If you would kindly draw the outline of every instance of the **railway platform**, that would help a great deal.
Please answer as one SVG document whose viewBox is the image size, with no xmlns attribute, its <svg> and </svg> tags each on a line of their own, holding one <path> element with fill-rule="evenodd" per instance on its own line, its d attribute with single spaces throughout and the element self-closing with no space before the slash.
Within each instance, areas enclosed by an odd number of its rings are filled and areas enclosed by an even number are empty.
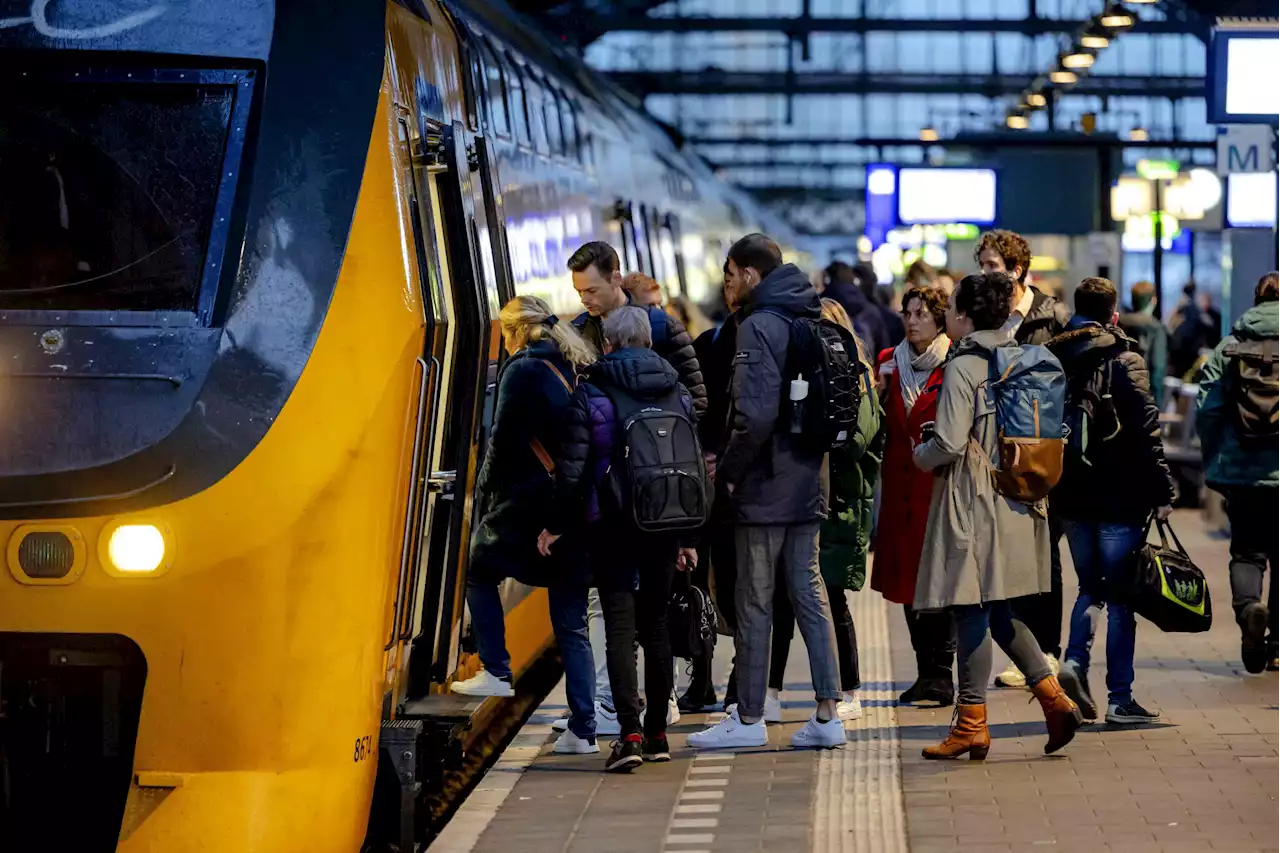
<svg viewBox="0 0 1280 853">
<path fill-rule="evenodd" d="M 673 761 L 643 766 L 630 775 L 602 774 L 604 755 L 573 757 L 551 755 L 551 722 L 565 710 L 563 692 L 552 692 L 430 848 L 435 853 L 734 853 L 776 851 L 919 853 L 1021 851 L 1180 853 L 1184 851 L 1274 851 L 1278 849 L 1277 675 L 1247 676 L 1239 660 L 1239 638 L 1230 610 L 1226 540 L 1212 536 L 1198 514 L 1181 510 L 1173 520 L 1188 551 L 1211 579 L 1216 614 L 1213 630 L 1203 635 L 1168 635 L 1139 620 L 1136 691 L 1143 702 L 1164 712 L 1158 723 L 1141 727 L 1086 726 L 1061 755 L 1043 756 L 1044 725 L 1026 690 L 992 690 L 988 698 L 993 745 L 986 763 L 924 761 L 919 750 L 944 736 L 952 710 L 897 706 L 895 697 L 913 678 L 913 660 L 902 613 L 869 590 L 852 594 L 861 655 L 865 716 L 847 724 L 848 744 L 838 751 L 790 750 L 789 738 L 813 710 L 803 646 L 790 655 L 782 724 L 770 727 L 770 746 L 733 752 L 698 752 L 686 746 L 686 736 L 716 718 L 713 714 L 687 715 L 670 730 Z M 716 654 L 721 696 L 732 643 L 722 641 Z M 1074 597 L 1074 576 L 1065 550 L 1067 599 Z M 1104 661 L 1096 661 L 1092 678 L 1101 691 Z"/>
</svg>

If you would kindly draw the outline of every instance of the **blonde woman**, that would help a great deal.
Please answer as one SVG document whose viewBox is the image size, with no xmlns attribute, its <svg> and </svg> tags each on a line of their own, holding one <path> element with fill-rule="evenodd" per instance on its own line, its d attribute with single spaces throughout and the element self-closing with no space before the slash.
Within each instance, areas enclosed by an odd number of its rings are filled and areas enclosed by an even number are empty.
<svg viewBox="0 0 1280 853">
<path fill-rule="evenodd" d="M 561 322 L 541 299 L 524 295 L 511 300 L 499 313 L 505 347 L 510 356 L 500 372 L 492 433 L 477 487 L 484 513 L 472 541 L 470 566 L 467 576 L 467 599 L 482 670 L 470 679 L 452 684 L 452 692 L 476 696 L 513 696 L 511 662 L 505 644 L 504 613 L 497 586 L 505 577 L 547 588 L 552 626 L 564 661 L 570 717 L 567 730 L 556 743 L 556 752 L 582 754 L 598 752 L 594 714 L 595 668 L 588 638 L 586 568 L 582 550 L 569 534 L 548 557 L 537 551 L 537 536 L 560 511 L 555 484 L 555 468 L 577 371 L 594 362 L 595 353 L 569 323 Z"/>
<path fill-rule="evenodd" d="M 859 591 L 866 579 L 867 549 L 871 528 L 875 485 L 879 474 L 884 445 L 883 412 L 875 388 L 867 356 L 855 335 L 862 375 L 862 387 L 856 433 L 844 447 L 829 454 L 830 498 L 828 516 L 820 528 L 819 565 L 830 603 L 835 632 L 841 696 L 836 710 L 841 720 L 858 719 L 863 713 L 858 691 L 861 685 L 856 632 L 846 594 L 847 590 Z M 772 652 L 765 706 L 765 722 L 781 722 L 780 693 L 794 630 L 795 618 L 785 583 L 775 585 Z M 844 308 L 832 298 L 821 298 L 823 317 L 842 326 L 853 335 L 853 326 Z"/>
</svg>

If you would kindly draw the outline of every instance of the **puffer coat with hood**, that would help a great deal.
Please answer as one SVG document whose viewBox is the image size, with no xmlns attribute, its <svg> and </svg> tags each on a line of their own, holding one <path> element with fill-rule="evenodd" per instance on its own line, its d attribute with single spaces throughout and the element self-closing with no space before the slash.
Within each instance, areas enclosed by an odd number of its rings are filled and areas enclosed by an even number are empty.
<svg viewBox="0 0 1280 853">
<path fill-rule="evenodd" d="M 743 300 L 734 361 L 730 410 L 730 428 L 717 464 L 717 480 L 732 488 L 733 516 L 736 523 L 751 525 L 788 525 L 821 521 L 827 517 L 827 482 L 823 455 L 810 453 L 795 443 L 788 431 L 778 428 L 781 405 L 792 377 L 785 376 L 791 319 L 802 316 L 817 319 L 821 316 L 820 300 L 809 278 L 794 265 L 784 264 L 767 275 Z"/>
</svg>

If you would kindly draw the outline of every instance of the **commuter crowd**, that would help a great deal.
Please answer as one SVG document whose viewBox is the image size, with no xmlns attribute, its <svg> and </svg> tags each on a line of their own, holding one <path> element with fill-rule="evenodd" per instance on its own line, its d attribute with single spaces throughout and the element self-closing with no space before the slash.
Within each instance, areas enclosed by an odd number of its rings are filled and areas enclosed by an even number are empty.
<svg viewBox="0 0 1280 853">
<path fill-rule="evenodd" d="M 1162 441 L 1160 398 L 1166 371 L 1199 376 L 1198 418 L 1205 483 L 1224 496 L 1231 525 L 1231 589 L 1244 666 L 1251 674 L 1277 668 L 1277 339 L 1280 329 L 1276 273 L 1261 278 L 1251 308 L 1225 337 L 1213 336 L 1210 309 L 1188 289 L 1172 334 L 1161 323 L 1152 286 L 1139 283 L 1125 312 L 1111 280 L 1087 277 L 1075 288 L 1072 307 L 1028 282 L 1033 252 L 1025 239 L 1006 230 L 983 234 L 969 276 L 913 265 L 897 306 L 867 264 L 832 263 L 816 286 L 765 234 L 746 235 L 730 247 L 722 272 L 727 317 L 716 327 L 687 299 L 663 308 L 661 286 L 643 274 L 626 274 L 608 243 L 587 242 L 567 262 L 584 311 L 571 321 L 556 316 L 538 297 L 517 296 L 500 311 L 505 349 L 490 443 L 476 489 L 482 517 L 473 539 L 466 595 L 482 670 L 452 690 L 482 697 L 514 694 L 498 585 L 507 577 L 546 589 L 570 707 L 555 752 L 598 753 L 597 737 L 614 736 L 607 772 L 670 759 L 666 730 L 685 713 L 724 708 L 722 719 L 687 739 L 697 749 L 762 746 L 781 715 L 780 690 L 795 628 L 805 640 L 816 708 L 791 741 L 794 747 L 835 747 L 845 742 L 844 722 L 861 716 L 858 641 L 847 595 L 866 585 L 904 610 L 918 675 L 898 701 L 957 707 L 949 736 L 922 751 L 929 759 L 985 758 L 992 744 L 985 716 L 988 686 L 1029 689 L 1044 712 L 1047 754 L 1065 748 L 1085 719 L 1130 726 L 1159 718 L 1134 695 L 1138 607 L 1133 593 L 1152 526 L 1164 537 L 1177 489 Z M 718 633 L 733 637 L 733 668 L 722 700 L 711 678 L 711 656 Z M 1106 616 L 1106 701 L 1095 700 L 1089 676 L 1094 635 Z M 1063 545 L 1077 574 L 1079 595 L 1063 605 Z M 675 696 L 676 659 L 688 659 L 689 687 Z M 1013 662 L 993 679 L 993 645 Z"/>
</svg>

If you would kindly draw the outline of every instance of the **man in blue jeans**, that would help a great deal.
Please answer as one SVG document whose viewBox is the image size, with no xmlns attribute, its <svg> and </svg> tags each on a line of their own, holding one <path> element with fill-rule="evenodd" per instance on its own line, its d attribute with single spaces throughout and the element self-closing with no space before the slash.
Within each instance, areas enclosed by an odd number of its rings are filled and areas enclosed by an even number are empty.
<svg viewBox="0 0 1280 853">
<path fill-rule="evenodd" d="M 1047 344 L 1062 363 L 1068 379 L 1066 421 L 1070 429 L 1061 480 L 1049 499 L 1062 524 L 1079 581 L 1079 592 L 1070 619 L 1069 640 L 1059 676 L 1063 689 L 1080 708 L 1086 719 L 1097 719 L 1098 711 L 1087 682 L 1091 647 L 1102 610 L 1107 609 L 1107 723 L 1122 725 L 1149 722 L 1159 717 L 1133 700 L 1136 622 L 1132 610 L 1116 592 L 1124 589 L 1153 514 L 1163 520 L 1170 514 L 1174 485 L 1164 454 L 1147 367 L 1134 342 L 1116 326 L 1117 289 L 1105 278 L 1086 278 L 1075 291 L 1075 315 L 1065 331 Z"/>
</svg>

